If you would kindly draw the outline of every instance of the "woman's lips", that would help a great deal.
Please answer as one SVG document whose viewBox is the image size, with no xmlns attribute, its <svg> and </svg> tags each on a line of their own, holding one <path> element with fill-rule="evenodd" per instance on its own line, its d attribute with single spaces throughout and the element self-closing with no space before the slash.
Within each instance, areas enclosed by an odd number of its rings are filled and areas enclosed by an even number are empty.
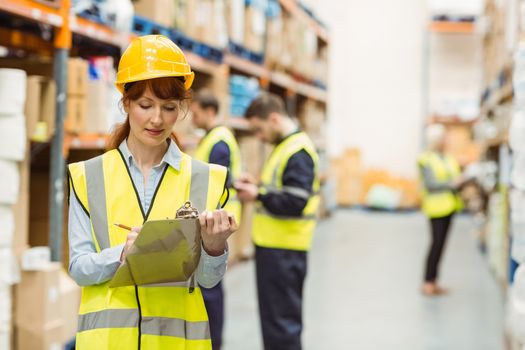
<svg viewBox="0 0 525 350">
<path fill-rule="evenodd" d="M 163 129 L 145 129 L 148 134 L 155 137 L 158 136 L 159 136 L 163 133 Z"/>
</svg>

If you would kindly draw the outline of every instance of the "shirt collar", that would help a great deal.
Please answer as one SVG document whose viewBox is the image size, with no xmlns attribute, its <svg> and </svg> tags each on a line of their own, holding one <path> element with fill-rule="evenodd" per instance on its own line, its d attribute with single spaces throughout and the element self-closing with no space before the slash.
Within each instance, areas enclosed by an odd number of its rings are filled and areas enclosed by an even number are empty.
<svg viewBox="0 0 525 350">
<path fill-rule="evenodd" d="M 159 165 L 166 163 L 173 168 L 178 171 L 180 170 L 180 166 L 182 157 L 182 153 L 176 144 L 171 139 L 167 141 L 170 143 L 168 149 L 164 155 Z M 119 149 L 122 154 L 127 162 L 128 167 L 132 165 L 134 160 L 132 154 L 127 145 L 127 138 L 119 145 Z"/>
</svg>

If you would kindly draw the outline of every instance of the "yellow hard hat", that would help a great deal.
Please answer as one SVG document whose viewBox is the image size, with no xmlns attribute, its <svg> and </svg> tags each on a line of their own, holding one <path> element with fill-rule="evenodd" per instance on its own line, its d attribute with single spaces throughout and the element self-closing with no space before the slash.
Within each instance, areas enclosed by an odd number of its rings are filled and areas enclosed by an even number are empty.
<svg viewBox="0 0 525 350">
<path fill-rule="evenodd" d="M 167 37 L 162 35 L 146 35 L 134 39 L 127 48 L 120 59 L 117 75 L 116 86 L 120 92 L 124 92 L 124 85 L 127 83 L 163 77 L 184 77 L 184 85 L 186 90 L 189 90 L 194 79 L 194 74 L 181 49 Z"/>
</svg>

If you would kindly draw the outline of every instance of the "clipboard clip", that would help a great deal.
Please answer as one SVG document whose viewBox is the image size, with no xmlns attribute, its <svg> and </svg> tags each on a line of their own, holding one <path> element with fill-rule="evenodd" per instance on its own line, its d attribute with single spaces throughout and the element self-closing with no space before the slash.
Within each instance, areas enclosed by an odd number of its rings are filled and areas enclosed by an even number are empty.
<svg viewBox="0 0 525 350">
<path fill-rule="evenodd" d="M 198 210 L 194 207 L 192 205 L 191 201 L 186 201 L 176 212 L 176 218 L 179 219 L 193 219 L 198 218 L 199 214 Z"/>
</svg>

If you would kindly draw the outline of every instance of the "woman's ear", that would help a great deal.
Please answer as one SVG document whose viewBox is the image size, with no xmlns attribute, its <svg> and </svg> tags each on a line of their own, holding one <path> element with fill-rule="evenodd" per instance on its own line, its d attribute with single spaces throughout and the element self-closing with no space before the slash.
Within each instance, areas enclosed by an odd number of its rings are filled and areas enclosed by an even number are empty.
<svg viewBox="0 0 525 350">
<path fill-rule="evenodd" d="M 130 104 L 130 100 L 128 99 L 124 99 L 122 102 L 122 104 L 125 114 L 129 114 Z"/>
</svg>

